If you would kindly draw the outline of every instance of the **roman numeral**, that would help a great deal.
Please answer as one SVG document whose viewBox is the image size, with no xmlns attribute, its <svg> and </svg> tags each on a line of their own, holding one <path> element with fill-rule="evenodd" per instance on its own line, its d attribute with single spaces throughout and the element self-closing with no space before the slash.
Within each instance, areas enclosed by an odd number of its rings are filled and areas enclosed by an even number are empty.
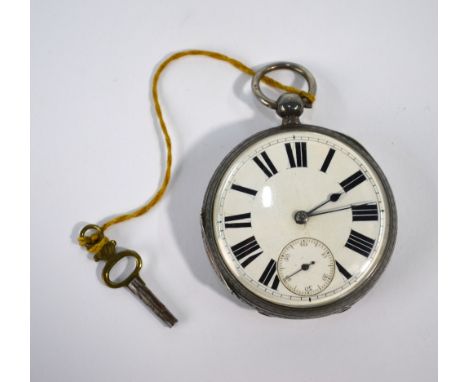
<svg viewBox="0 0 468 382">
<path fill-rule="evenodd" d="M 346 193 L 361 183 L 366 180 L 366 178 L 364 174 L 360 170 L 355 173 L 340 183 L 340 184 Z"/>
<path fill-rule="evenodd" d="M 245 259 L 242 263 L 240 263 L 242 267 L 246 267 L 259 256 L 263 253 L 254 236 L 252 236 L 235 245 L 231 247 L 232 252 L 238 261 Z"/>
<path fill-rule="evenodd" d="M 351 230 L 351 232 L 347 242 L 346 241 L 345 247 L 346 247 L 368 258 L 372 250 L 375 240 L 372 239 L 358 232 Z"/>
<path fill-rule="evenodd" d="M 261 160 L 258 155 L 252 159 L 254 160 L 254 161 L 263 172 L 269 177 L 271 177 L 278 172 L 276 168 L 265 151 L 260 154 L 262 158 Z"/>
<path fill-rule="evenodd" d="M 242 214 L 227 216 L 224 218 L 225 224 L 225 228 L 242 228 L 251 227 L 251 213 L 245 213 L 243 214 Z M 228 223 L 228 222 L 232 222 L 233 223 Z"/>
<path fill-rule="evenodd" d="M 306 142 L 295 142 L 295 148 L 294 153 L 292 148 L 291 143 L 286 143 L 285 146 L 291 168 L 298 167 L 307 167 L 307 147 Z"/>
<path fill-rule="evenodd" d="M 335 150 L 330 148 L 326 157 L 324 161 L 320 170 L 322 172 L 326 173 L 327 170 L 332 160 L 335 153 Z"/>
<path fill-rule="evenodd" d="M 378 211 L 377 204 L 361 204 L 363 205 L 359 205 L 353 206 L 351 207 L 352 211 L 352 220 L 355 221 L 374 221 L 378 220 Z"/>
<path fill-rule="evenodd" d="M 232 184 L 231 189 L 244 193 L 254 196 L 257 194 L 257 191 L 249 188 L 234 184 Z"/>
<path fill-rule="evenodd" d="M 275 275 L 276 271 L 276 261 L 272 259 L 271 259 L 267 265 L 259 280 L 259 282 L 265 285 L 265 286 L 269 286 L 270 281 L 273 279 L 273 281 L 271 285 L 271 289 L 277 290 L 280 281 L 278 275 Z"/>
<path fill-rule="evenodd" d="M 336 266 L 341 274 L 347 279 L 349 279 L 353 276 L 337 261 L 335 261 L 336 265 Z"/>
</svg>

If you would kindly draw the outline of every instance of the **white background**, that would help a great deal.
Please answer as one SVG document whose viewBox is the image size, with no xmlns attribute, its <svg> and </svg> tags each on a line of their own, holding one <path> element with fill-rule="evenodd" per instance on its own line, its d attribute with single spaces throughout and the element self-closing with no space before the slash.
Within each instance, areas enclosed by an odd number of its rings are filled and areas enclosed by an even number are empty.
<svg viewBox="0 0 468 382">
<path fill-rule="evenodd" d="M 31 166 L 31 372 L 33 381 L 216 381 L 345 380 L 354 381 L 436 381 L 437 367 L 437 199 L 436 58 L 436 1 L 238 1 L 234 2 L 130 1 L 32 1 Z M 175 175 L 166 199 L 145 217 L 113 227 L 107 233 L 121 245 L 138 251 L 144 259 L 143 278 L 181 320 L 172 330 L 161 325 L 128 291 L 106 289 L 99 280 L 97 266 L 76 244 L 75 238 L 81 226 L 133 208 L 147 200 L 160 181 L 162 148 L 151 109 L 150 80 L 155 67 L 168 53 L 187 48 L 211 49 L 230 54 L 256 67 L 278 59 L 302 63 L 314 73 L 318 82 L 318 102 L 302 121 L 332 128 L 356 138 L 367 147 L 386 173 L 394 191 L 399 213 L 399 235 L 394 257 L 379 283 L 361 302 L 344 314 L 317 320 L 291 321 L 264 317 L 234 299 L 218 281 L 205 256 L 199 231 L 199 212 L 206 185 L 217 164 L 232 147 L 251 134 L 278 123 L 276 115 L 259 104 L 249 91 L 249 79 L 225 64 L 205 58 L 186 58 L 170 67 L 161 84 L 163 105 L 175 144 Z"/>
</svg>

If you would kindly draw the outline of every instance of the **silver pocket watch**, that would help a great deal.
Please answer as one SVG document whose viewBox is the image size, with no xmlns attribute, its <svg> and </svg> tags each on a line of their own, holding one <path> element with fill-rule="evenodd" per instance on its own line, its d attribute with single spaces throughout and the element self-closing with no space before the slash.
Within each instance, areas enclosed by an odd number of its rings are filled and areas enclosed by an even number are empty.
<svg viewBox="0 0 468 382">
<path fill-rule="evenodd" d="M 297 94 L 285 93 L 276 101 L 265 96 L 259 87 L 260 81 L 268 72 L 280 69 L 289 69 L 301 74 L 306 80 L 311 94 L 316 94 L 316 81 L 308 70 L 297 64 L 282 62 L 270 65 L 257 72 L 252 81 L 253 92 L 264 105 L 275 110 L 282 119 L 282 125 L 262 131 L 245 140 L 230 152 L 218 167 L 211 179 L 204 198 L 201 217 L 203 238 L 210 261 L 216 272 L 234 294 L 263 314 L 287 318 L 305 318 L 318 317 L 347 310 L 373 286 L 389 261 L 394 247 L 397 230 L 397 214 L 392 192 L 384 173 L 362 145 L 346 135 L 325 128 L 301 124 L 299 118 L 304 108 L 311 107 L 311 103 Z"/>
</svg>

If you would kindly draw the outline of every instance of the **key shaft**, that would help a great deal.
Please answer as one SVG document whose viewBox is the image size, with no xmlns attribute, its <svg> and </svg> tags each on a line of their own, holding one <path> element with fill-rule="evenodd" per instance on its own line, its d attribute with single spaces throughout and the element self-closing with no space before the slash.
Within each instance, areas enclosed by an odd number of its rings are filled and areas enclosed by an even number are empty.
<svg viewBox="0 0 468 382">
<path fill-rule="evenodd" d="M 170 327 L 174 326 L 177 321 L 176 317 L 169 311 L 166 307 L 151 291 L 146 285 L 144 281 L 137 275 L 127 286 L 128 289 L 151 309 L 156 316 L 157 316 Z"/>
</svg>

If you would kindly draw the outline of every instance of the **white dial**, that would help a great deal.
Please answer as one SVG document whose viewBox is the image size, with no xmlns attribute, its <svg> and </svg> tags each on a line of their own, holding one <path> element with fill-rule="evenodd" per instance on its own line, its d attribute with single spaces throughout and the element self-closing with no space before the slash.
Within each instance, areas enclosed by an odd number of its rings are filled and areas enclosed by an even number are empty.
<svg viewBox="0 0 468 382">
<path fill-rule="evenodd" d="M 389 234 L 388 203 L 387 193 L 377 172 L 363 155 L 342 140 L 315 131 L 290 129 L 284 128 L 249 145 L 230 163 L 217 186 L 214 197 L 212 218 L 216 245 L 224 263 L 235 278 L 248 290 L 264 300 L 290 307 L 312 307 L 327 304 L 347 295 L 364 282 L 380 260 Z M 333 259 L 333 272 L 324 273 L 327 282 L 308 284 L 302 281 L 294 287 L 294 279 L 280 281 L 278 262 L 283 249 L 290 243 L 301 238 L 313 238 L 327 249 L 330 256 L 326 260 Z"/>
<path fill-rule="evenodd" d="M 333 279 L 335 271 L 335 261 L 333 255 L 326 245 L 316 239 L 310 238 L 301 238 L 293 241 L 284 247 L 277 261 L 277 270 L 280 281 L 287 289 L 297 295 L 304 296 L 312 296 L 326 289 Z"/>
</svg>

